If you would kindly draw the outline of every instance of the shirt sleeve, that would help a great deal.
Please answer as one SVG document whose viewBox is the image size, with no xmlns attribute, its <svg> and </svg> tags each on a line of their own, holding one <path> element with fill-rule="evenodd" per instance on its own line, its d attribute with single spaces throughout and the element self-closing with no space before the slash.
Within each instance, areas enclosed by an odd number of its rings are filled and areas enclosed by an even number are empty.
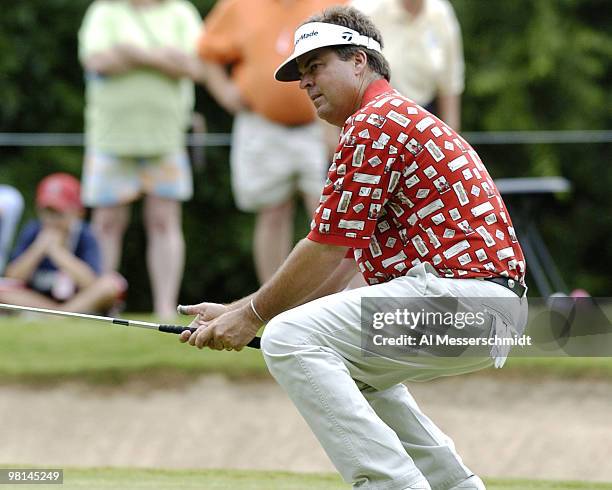
<svg viewBox="0 0 612 490">
<path fill-rule="evenodd" d="M 231 64 L 237 62 L 241 57 L 240 40 L 239 36 L 242 31 L 242 26 L 240 25 L 239 12 L 240 6 L 236 0 L 221 0 L 214 7 L 205 19 L 204 28 L 201 30 L 198 42 L 198 51 L 199 55 L 202 59 L 224 64 Z"/>
<path fill-rule="evenodd" d="M 461 30 L 458 20 L 451 4 L 447 2 L 444 2 L 440 20 L 442 24 L 444 44 L 443 48 L 444 52 L 444 69 L 441 74 L 441 78 L 439 84 L 439 92 L 443 95 L 457 95 L 462 93 L 464 89 L 465 79 L 465 68 Z"/>
<path fill-rule="evenodd" d="M 99 245 L 89 226 L 84 225 L 81 231 L 79 242 L 76 249 L 75 254 L 78 258 L 88 264 L 98 276 L 101 275 L 102 271 L 101 255 Z"/>
<path fill-rule="evenodd" d="M 317 242 L 355 248 L 364 248 L 368 247 L 378 219 L 385 212 L 383 206 L 390 192 L 399 180 L 400 172 L 396 171 L 398 154 L 390 154 L 389 137 L 374 126 L 379 118 L 376 114 L 370 114 L 368 119 L 346 129 L 342 136 L 334 158 L 323 193 L 324 200 L 315 213 L 308 238 Z"/>
<path fill-rule="evenodd" d="M 85 59 L 93 54 L 107 50 L 113 46 L 112 31 L 112 21 L 110 9 L 112 6 L 100 1 L 95 1 L 86 12 L 78 34 L 78 42 L 79 58 L 82 64 Z"/>
<path fill-rule="evenodd" d="M 29 248 L 36 238 L 40 230 L 40 223 L 37 221 L 29 221 L 23 228 L 20 232 L 16 240 L 14 247 L 10 256 L 9 262 L 15 260 L 21 255 Z"/>
</svg>

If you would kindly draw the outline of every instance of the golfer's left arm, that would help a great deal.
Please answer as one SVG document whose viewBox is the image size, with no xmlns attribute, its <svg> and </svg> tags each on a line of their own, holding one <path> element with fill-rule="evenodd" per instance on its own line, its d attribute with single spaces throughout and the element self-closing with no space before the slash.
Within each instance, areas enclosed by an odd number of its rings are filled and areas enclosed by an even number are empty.
<svg viewBox="0 0 612 490">
<path fill-rule="evenodd" d="M 305 238 L 298 243 L 282 266 L 266 284 L 239 307 L 231 310 L 212 321 L 201 326 L 191 336 L 188 331 L 183 333 L 180 339 L 200 348 L 207 346 L 214 349 L 232 348 L 239 350 L 255 336 L 262 323 L 295 306 L 312 296 L 337 268 L 346 255 L 348 247 L 323 244 Z"/>
</svg>

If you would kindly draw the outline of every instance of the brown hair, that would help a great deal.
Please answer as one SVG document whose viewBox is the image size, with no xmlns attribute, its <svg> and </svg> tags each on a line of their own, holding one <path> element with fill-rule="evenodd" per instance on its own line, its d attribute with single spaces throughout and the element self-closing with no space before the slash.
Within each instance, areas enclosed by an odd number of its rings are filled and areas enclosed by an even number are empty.
<svg viewBox="0 0 612 490">
<path fill-rule="evenodd" d="M 322 12 L 314 15 L 307 19 L 302 25 L 311 22 L 317 22 L 328 23 L 343 26 L 358 32 L 360 34 L 371 38 L 379 42 L 382 49 L 383 43 L 382 35 L 378 29 L 366 15 L 353 7 L 345 6 L 334 6 L 326 9 Z M 385 57 L 379 52 L 361 46 L 349 45 L 338 45 L 336 46 L 330 46 L 336 53 L 341 60 L 346 61 L 356 54 L 358 50 L 363 50 L 367 55 L 369 67 L 390 82 L 391 74 L 389 64 Z"/>
</svg>

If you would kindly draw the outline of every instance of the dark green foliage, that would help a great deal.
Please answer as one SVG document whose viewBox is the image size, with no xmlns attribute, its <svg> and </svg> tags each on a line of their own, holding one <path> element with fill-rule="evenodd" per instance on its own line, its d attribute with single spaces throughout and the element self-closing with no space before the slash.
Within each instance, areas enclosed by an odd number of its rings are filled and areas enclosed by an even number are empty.
<svg viewBox="0 0 612 490">
<path fill-rule="evenodd" d="M 519 0 L 496 2 L 481 0 L 452 0 L 463 29 L 467 82 L 464 103 L 463 125 L 465 130 L 575 130 L 610 129 L 612 125 L 612 34 L 609 28 L 612 22 L 612 4 L 604 0 Z M 495 177 L 562 175 L 573 182 L 573 195 L 560 200 L 548 199 L 539 211 L 538 221 L 542 224 L 544 236 L 570 287 L 584 287 L 594 294 L 605 295 L 612 293 L 608 272 L 612 265 L 611 217 L 612 201 L 609 190 L 612 185 L 612 171 L 610 167 L 611 143 L 586 144 L 482 146 L 476 148 Z"/>
<path fill-rule="evenodd" d="M 467 84 L 464 98 L 463 127 L 464 131 L 517 130 L 608 129 L 612 127 L 611 61 L 612 57 L 612 4 L 606 0 L 452 0 L 462 26 L 467 67 Z M 89 0 L 31 0 L 6 4 L 0 17 L 0 132 L 81 132 L 84 88 L 81 69 L 78 63 L 76 34 Z M 563 200 L 548 199 L 539 210 L 538 216 L 546 240 L 571 287 L 584 287 L 601 296 L 612 293 L 608 272 L 612 267 L 612 171 L 610 164 L 611 144 L 584 144 L 480 146 L 476 147 L 494 177 L 564 175 L 574 183 L 574 193 Z M 195 172 L 196 193 L 194 199 L 183 207 L 187 247 L 187 263 L 181 301 L 190 302 L 201 299 L 228 300 L 251 291 L 256 285 L 250 252 L 253 217 L 237 212 L 230 197 L 228 148 L 207 148 L 207 169 Z M 67 171 L 80 176 L 82 151 L 79 147 L 25 149 L 4 147 L 0 149 L 0 182 L 12 183 L 21 189 L 31 204 L 35 185 L 42 176 L 53 171 Z M 135 206 L 132 226 L 128 234 L 122 268 L 131 283 L 128 306 L 132 310 L 151 309 L 144 257 L 145 240 L 140 215 L 140 205 Z M 198 110 L 205 114 L 210 132 L 230 132 L 231 120 L 202 89 L 198 89 Z M 204 16 L 214 1 L 198 0 L 195 4 Z"/>
</svg>

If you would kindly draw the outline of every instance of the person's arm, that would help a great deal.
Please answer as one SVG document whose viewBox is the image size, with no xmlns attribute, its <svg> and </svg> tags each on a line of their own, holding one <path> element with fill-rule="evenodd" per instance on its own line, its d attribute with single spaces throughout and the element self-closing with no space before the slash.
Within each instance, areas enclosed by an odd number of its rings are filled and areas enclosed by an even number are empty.
<svg viewBox="0 0 612 490">
<path fill-rule="evenodd" d="M 346 255 L 348 247 L 322 244 L 306 238 L 300 241 L 278 272 L 272 279 L 262 286 L 253 299 L 257 306 L 258 313 L 265 319 L 270 319 L 282 312 L 304 302 L 329 279 L 331 274 L 336 270 Z"/>
<path fill-rule="evenodd" d="M 247 105 L 243 99 L 237 86 L 228 74 L 224 65 L 208 61 L 204 63 L 203 76 L 195 80 L 203 84 L 221 107 L 231 114 L 235 114 L 246 108 Z"/>
<path fill-rule="evenodd" d="M 227 68 L 242 63 L 244 54 L 244 33 L 244 12 L 240 2 L 228 1 L 218 1 L 205 18 L 205 23 L 200 29 L 197 45 L 198 56 L 205 66 L 205 77 L 197 81 L 203 85 L 222 108 L 231 114 L 236 114 L 247 108 L 247 104 L 239 90 L 237 85 L 228 73 Z"/>
<path fill-rule="evenodd" d="M 42 261 L 46 256 L 49 245 L 51 239 L 48 233 L 41 231 L 33 242 L 21 253 L 8 264 L 4 275 L 9 278 L 16 279 L 27 282 L 32 276 Z"/>
<path fill-rule="evenodd" d="M 120 75 L 136 68 L 146 68 L 158 71 L 169 77 L 176 79 L 186 77 L 191 78 L 200 65 L 195 52 L 195 38 L 199 30 L 201 20 L 196 8 L 186 3 L 176 22 L 175 28 L 180 34 L 180 42 L 176 45 L 161 45 L 149 48 L 144 48 L 130 42 L 128 38 L 116 39 L 117 25 L 121 22 L 117 5 L 110 2 L 93 2 L 86 14 L 79 32 L 79 58 L 85 70 L 105 75 Z"/>
<path fill-rule="evenodd" d="M 306 303 L 325 296 L 341 291 L 347 287 L 347 286 L 358 271 L 356 261 L 352 258 L 345 258 L 319 287 L 309 295 L 301 299 L 295 306 Z M 203 302 L 195 305 L 180 305 L 177 309 L 179 314 L 188 315 L 198 315 L 196 323 L 200 321 L 207 322 L 211 321 L 228 311 L 237 310 L 249 304 L 251 299 L 254 299 L 258 292 L 256 291 L 250 295 L 235 301 L 228 304 L 223 304 L 207 302 Z"/>
<path fill-rule="evenodd" d="M 345 289 L 358 271 L 357 264 L 353 258 L 345 258 L 327 279 L 309 296 L 303 299 L 300 304 L 306 303 L 325 296 L 339 292 Z"/>
<path fill-rule="evenodd" d="M 331 273 L 335 271 L 346 254 L 348 247 L 321 244 L 305 238 L 298 243 L 282 266 L 269 281 L 262 286 L 256 294 L 242 300 L 239 306 L 226 312 L 210 322 L 202 322 L 197 331 L 191 334 L 188 330 L 181 335 L 181 341 L 188 341 L 199 348 L 206 346 L 216 349 L 230 347 L 239 350 L 251 340 L 265 321 L 305 301 L 323 284 L 329 279 Z M 251 303 L 255 308 L 255 312 L 251 307 Z"/>
<path fill-rule="evenodd" d="M 116 75 L 121 74 L 133 69 L 137 66 L 136 63 L 115 47 L 110 49 L 92 54 L 83 60 L 83 65 L 86 70 L 104 75 Z"/>
<path fill-rule="evenodd" d="M 76 284 L 81 289 L 90 286 L 96 279 L 95 271 L 85 262 L 77 257 L 62 245 L 57 243 L 49 247 L 48 254 L 58 269 L 68 275 Z"/>
<path fill-rule="evenodd" d="M 127 50 L 131 58 L 140 66 L 144 68 L 149 68 L 158 71 L 167 76 L 174 79 L 185 78 L 189 78 L 194 79 L 196 76 L 201 77 L 202 64 L 195 55 L 191 55 L 179 49 L 172 47 L 164 47 L 148 49 L 139 48 L 134 46 L 122 46 L 121 49 Z"/>
<path fill-rule="evenodd" d="M 84 65 L 87 70 L 107 75 L 118 75 L 136 68 L 148 68 L 158 71 L 167 76 L 175 79 L 187 77 L 189 78 L 202 77 L 203 68 L 201 63 L 195 56 L 189 55 L 176 48 L 167 47 L 151 49 L 142 48 L 132 44 L 119 44 L 108 50 L 93 54 L 84 60 Z"/>
<path fill-rule="evenodd" d="M 456 131 L 460 131 L 461 121 L 461 97 L 460 93 L 455 95 L 439 95 L 437 99 L 440 118 L 448 125 Z"/>
</svg>

